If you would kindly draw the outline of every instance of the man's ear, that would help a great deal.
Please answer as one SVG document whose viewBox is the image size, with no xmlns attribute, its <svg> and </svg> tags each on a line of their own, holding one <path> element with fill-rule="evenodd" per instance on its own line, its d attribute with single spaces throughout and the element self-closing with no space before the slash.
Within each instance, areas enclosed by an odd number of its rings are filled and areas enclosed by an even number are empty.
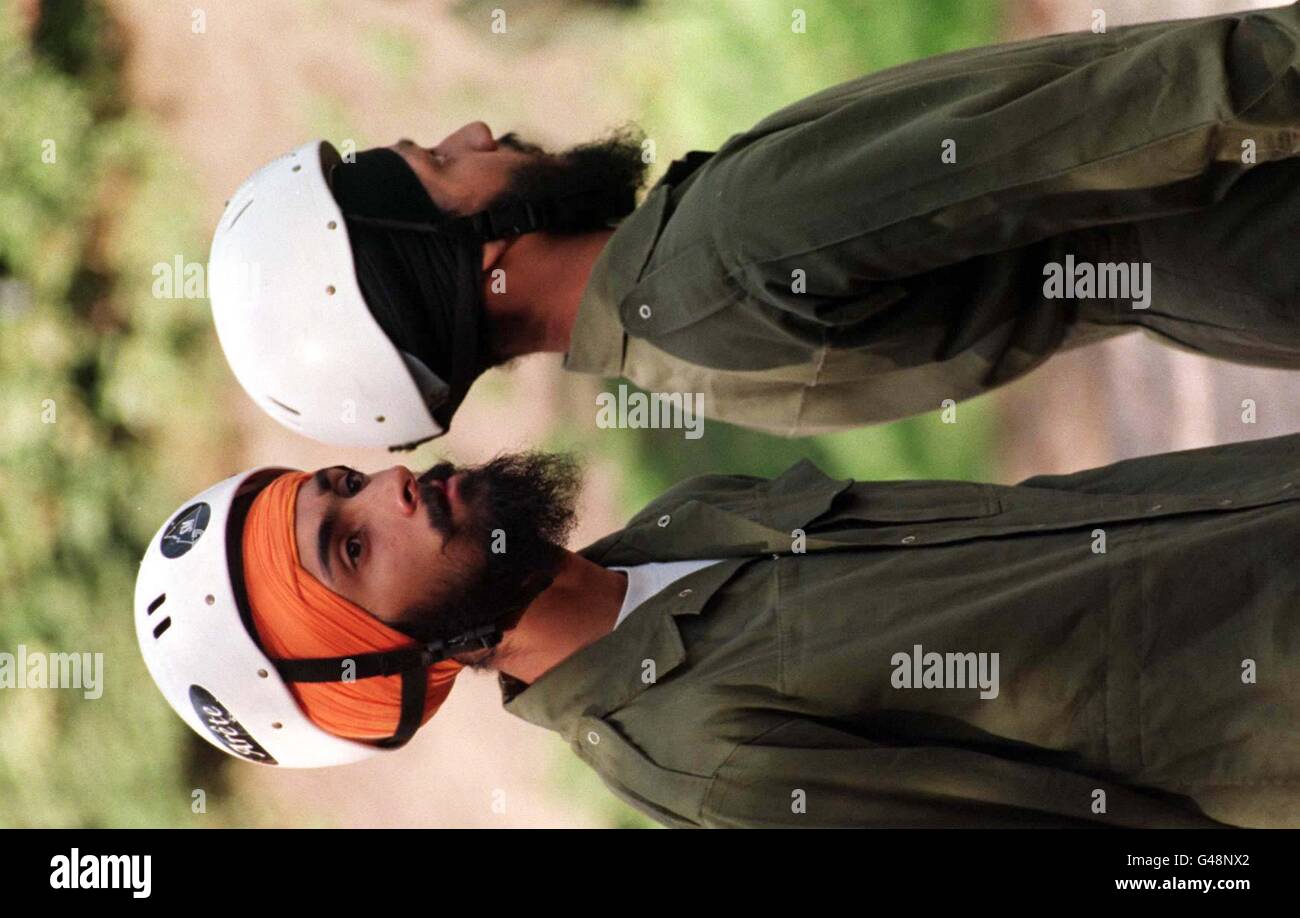
<svg viewBox="0 0 1300 918">
<path fill-rule="evenodd" d="M 488 274 L 497 264 L 511 244 L 511 239 L 497 239 L 483 243 L 483 273 Z"/>
</svg>

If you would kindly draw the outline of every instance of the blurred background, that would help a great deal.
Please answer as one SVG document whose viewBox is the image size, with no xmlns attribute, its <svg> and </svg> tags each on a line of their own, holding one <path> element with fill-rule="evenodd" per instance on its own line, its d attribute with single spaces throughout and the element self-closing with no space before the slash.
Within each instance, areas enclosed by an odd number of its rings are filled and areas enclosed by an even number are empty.
<svg viewBox="0 0 1300 918">
<path fill-rule="evenodd" d="M 203 297 L 157 297 L 157 266 L 206 262 L 208 241 L 225 199 L 255 167 L 316 135 L 364 149 L 408 136 L 428 146 L 471 119 L 556 147 L 590 139 L 630 119 L 657 143 L 655 177 L 689 149 L 711 149 L 785 103 L 869 71 L 968 46 L 1090 28 L 1093 8 L 1104 9 L 1109 26 L 1278 4 L 1232 0 L 495 0 L 0 0 L 0 651 L 104 652 L 104 696 L 86 701 L 78 691 L 0 690 L 0 826 L 649 826 L 614 798 L 557 737 L 504 713 L 494 678 L 463 672 L 446 706 L 401 754 L 329 771 L 291 772 L 234 763 L 191 734 L 154 689 L 135 647 L 130 610 L 136 563 L 157 527 L 190 495 L 241 469 L 266 462 L 310 468 L 342 461 L 370 471 L 392 464 L 387 453 L 328 449 L 283 431 L 247 400 L 224 365 Z M 787 442 L 707 422 L 702 440 L 684 440 L 681 431 L 597 430 L 594 397 L 607 383 L 562 372 L 556 356 L 535 356 L 480 380 L 448 436 L 401 460 L 419 471 L 444 454 L 462 463 L 527 446 L 574 450 L 586 458 L 587 486 L 575 548 L 605 534 L 669 484 L 705 471 L 773 475 L 805 455 L 832 475 L 865 478 L 974 478 L 1007 482 L 1153 452 L 1289 433 L 1300 427 L 1300 376 L 1212 362 L 1132 334 L 1058 357 L 1014 386 L 959 406 L 955 425 L 931 415 L 847 434 Z M 807 33 L 792 32 L 792 9 L 806 11 Z M 205 790 L 206 813 L 191 812 L 192 790 Z M 496 8 L 507 13 L 505 33 L 491 30 Z M 1243 399 L 1256 402 L 1255 422 L 1243 420 Z"/>
</svg>

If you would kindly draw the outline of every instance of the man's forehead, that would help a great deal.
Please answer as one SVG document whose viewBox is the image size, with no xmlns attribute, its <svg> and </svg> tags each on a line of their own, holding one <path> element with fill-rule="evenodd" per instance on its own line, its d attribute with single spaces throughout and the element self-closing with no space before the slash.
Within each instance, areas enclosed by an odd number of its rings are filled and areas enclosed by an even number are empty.
<svg viewBox="0 0 1300 918">
<path fill-rule="evenodd" d="M 321 484 L 328 472 L 328 468 L 321 468 L 304 477 L 299 485 L 295 508 L 294 532 L 300 563 L 315 575 L 319 573 L 319 564 L 316 547 L 316 536 L 326 503 L 322 498 Z"/>
</svg>

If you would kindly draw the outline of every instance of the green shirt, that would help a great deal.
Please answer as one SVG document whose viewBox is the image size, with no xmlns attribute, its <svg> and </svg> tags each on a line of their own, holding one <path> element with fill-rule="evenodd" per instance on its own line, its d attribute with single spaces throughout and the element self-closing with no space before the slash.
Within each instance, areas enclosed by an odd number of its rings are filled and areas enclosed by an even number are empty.
<svg viewBox="0 0 1300 918">
<path fill-rule="evenodd" d="M 805 460 L 774 480 L 710 475 L 677 485 L 583 555 L 605 566 L 706 558 L 724 560 L 678 581 L 634 610 L 615 630 L 562 661 L 529 685 L 501 676 L 505 710 L 560 734 L 622 800 L 670 826 L 1135 826 L 1300 825 L 1300 435 L 1136 459 L 1072 475 L 1033 478 L 1014 486 L 938 481 L 856 482 L 830 479 Z M 982 697 L 979 688 L 896 687 L 898 654 L 910 655 L 918 644 L 924 653 L 999 654 L 997 696 Z"/>
<path fill-rule="evenodd" d="M 953 53 L 864 76 L 785 107 L 727 143 L 683 180 L 661 181 L 616 231 L 597 261 L 581 302 L 565 365 L 573 371 L 626 377 L 649 391 L 703 392 L 705 416 L 789 436 L 832 431 L 938 409 L 944 399 L 967 399 L 1024 374 L 1055 352 L 1140 325 L 1194 350 L 1249 362 L 1300 367 L 1300 302 L 1295 295 L 1294 244 L 1300 185 L 1300 5 L 1277 9 L 1069 34 Z M 1044 266 L 1068 259 L 1098 265 L 1149 264 L 1154 301 L 1136 310 L 1132 296 L 1047 296 Z"/>
</svg>

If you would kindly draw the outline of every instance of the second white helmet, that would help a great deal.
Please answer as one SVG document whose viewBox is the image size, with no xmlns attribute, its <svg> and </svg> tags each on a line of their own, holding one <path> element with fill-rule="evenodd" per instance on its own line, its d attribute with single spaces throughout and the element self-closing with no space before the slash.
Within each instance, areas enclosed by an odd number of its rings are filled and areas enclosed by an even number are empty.
<svg viewBox="0 0 1300 918">
<path fill-rule="evenodd" d="M 345 220 L 330 188 L 329 172 L 343 160 L 327 141 L 315 139 L 265 165 L 244 182 L 227 203 L 216 230 L 209 259 L 209 293 L 218 337 L 231 369 L 247 393 L 278 422 L 313 439 L 344 446 L 409 447 L 446 432 L 432 413 L 449 395 L 449 386 L 413 356 L 404 354 L 392 344 L 367 307 L 358 283 Z"/>
</svg>

